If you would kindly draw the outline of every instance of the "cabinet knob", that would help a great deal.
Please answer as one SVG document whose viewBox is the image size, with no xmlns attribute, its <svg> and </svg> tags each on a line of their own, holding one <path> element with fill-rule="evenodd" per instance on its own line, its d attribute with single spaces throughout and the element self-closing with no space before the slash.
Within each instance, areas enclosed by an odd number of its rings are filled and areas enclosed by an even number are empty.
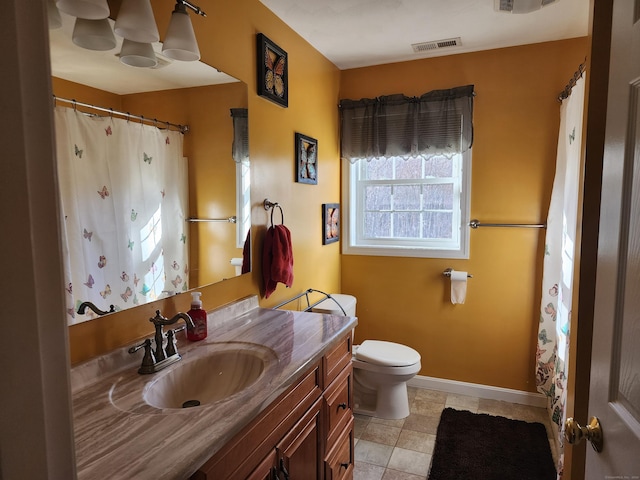
<svg viewBox="0 0 640 480">
<path fill-rule="evenodd" d="M 343 409 L 346 410 L 347 408 L 347 404 L 343 402 L 344 403 L 340 403 L 338 406 L 339 409 Z"/>
</svg>

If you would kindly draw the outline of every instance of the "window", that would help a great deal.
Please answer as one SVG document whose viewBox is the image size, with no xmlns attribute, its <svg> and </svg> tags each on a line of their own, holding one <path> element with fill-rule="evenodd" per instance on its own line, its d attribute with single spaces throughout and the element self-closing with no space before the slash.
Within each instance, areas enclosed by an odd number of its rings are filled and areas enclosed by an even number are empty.
<svg viewBox="0 0 640 480">
<path fill-rule="evenodd" d="M 405 159 L 401 157 L 381 158 L 349 164 L 345 162 L 345 190 L 342 198 L 348 199 L 345 209 L 343 253 L 351 254 L 450 258 L 468 258 L 469 185 L 470 151 L 449 156 L 416 157 Z"/>
<path fill-rule="evenodd" d="M 342 101 L 342 156 L 348 160 L 343 163 L 343 195 L 344 209 L 343 253 L 348 254 L 444 258 L 469 258 L 469 216 L 472 125 L 471 121 L 473 86 L 449 90 L 430 92 L 417 99 L 396 95 L 372 100 Z"/>
</svg>

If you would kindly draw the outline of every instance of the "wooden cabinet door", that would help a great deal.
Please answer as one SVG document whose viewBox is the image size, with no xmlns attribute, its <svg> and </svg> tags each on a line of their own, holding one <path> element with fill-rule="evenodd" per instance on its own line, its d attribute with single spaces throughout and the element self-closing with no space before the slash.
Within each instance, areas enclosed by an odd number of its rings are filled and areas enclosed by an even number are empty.
<svg viewBox="0 0 640 480">
<path fill-rule="evenodd" d="M 279 444 L 276 448 L 278 460 L 277 467 L 278 477 L 282 480 L 321 480 L 322 474 L 323 442 L 321 436 L 321 411 L 322 403 L 320 398 L 307 412 L 300 421 L 296 423 Z"/>
<path fill-rule="evenodd" d="M 270 452 L 249 476 L 247 476 L 246 480 L 275 480 L 279 478 L 275 476 L 276 464 L 277 457 L 275 449 Z"/>
</svg>

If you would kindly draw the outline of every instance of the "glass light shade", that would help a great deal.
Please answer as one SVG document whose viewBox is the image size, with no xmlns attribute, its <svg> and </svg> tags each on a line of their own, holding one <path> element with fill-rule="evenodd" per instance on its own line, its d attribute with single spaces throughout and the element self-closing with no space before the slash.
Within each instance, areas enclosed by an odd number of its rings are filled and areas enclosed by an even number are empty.
<svg viewBox="0 0 640 480">
<path fill-rule="evenodd" d="M 107 0 L 56 0 L 56 4 L 59 10 L 72 16 L 80 18 L 96 20 L 108 18 L 110 11 Z"/>
<path fill-rule="evenodd" d="M 159 33 L 156 24 L 152 8 L 149 0 L 123 0 L 114 27 L 115 33 L 126 39 L 141 43 L 153 43 L 159 41 Z"/>
<path fill-rule="evenodd" d="M 125 64 L 131 66 L 149 68 L 155 67 L 158 63 L 155 53 L 151 44 L 132 41 L 125 38 L 123 41 L 120 56 L 120 61 Z"/>
<path fill-rule="evenodd" d="M 77 18 L 74 27 L 72 38 L 73 43 L 79 46 L 90 50 L 103 51 L 111 50 L 116 47 L 116 40 L 109 23 L 108 19 L 96 20 L 90 20 Z"/>
<path fill-rule="evenodd" d="M 196 61 L 200 59 L 200 53 L 195 34 L 191 21 L 184 5 L 179 2 L 173 11 L 164 41 L 162 50 L 163 54 L 172 59 L 183 61 Z"/>
<path fill-rule="evenodd" d="M 47 4 L 48 24 L 50 30 L 56 29 L 61 27 L 62 23 L 61 16 L 57 7 L 54 0 L 47 0 Z"/>
</svg>

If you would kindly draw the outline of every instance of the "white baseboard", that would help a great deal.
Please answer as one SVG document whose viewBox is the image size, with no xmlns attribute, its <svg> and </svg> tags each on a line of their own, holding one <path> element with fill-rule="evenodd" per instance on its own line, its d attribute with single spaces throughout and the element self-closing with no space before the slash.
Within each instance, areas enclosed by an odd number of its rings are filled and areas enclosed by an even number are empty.
<svg viewBox="0 0 640 480">
<path fill-rule="evenodd" d="M 499 400 L 514 403 L 544 408 L 547 406 L 547 397 L 539 393 L 534 393 L 504 388 L 437 378 L 417 375 L 407 383 L 413 387 L 435 390 L 487 399 Z"/>
</svg>

